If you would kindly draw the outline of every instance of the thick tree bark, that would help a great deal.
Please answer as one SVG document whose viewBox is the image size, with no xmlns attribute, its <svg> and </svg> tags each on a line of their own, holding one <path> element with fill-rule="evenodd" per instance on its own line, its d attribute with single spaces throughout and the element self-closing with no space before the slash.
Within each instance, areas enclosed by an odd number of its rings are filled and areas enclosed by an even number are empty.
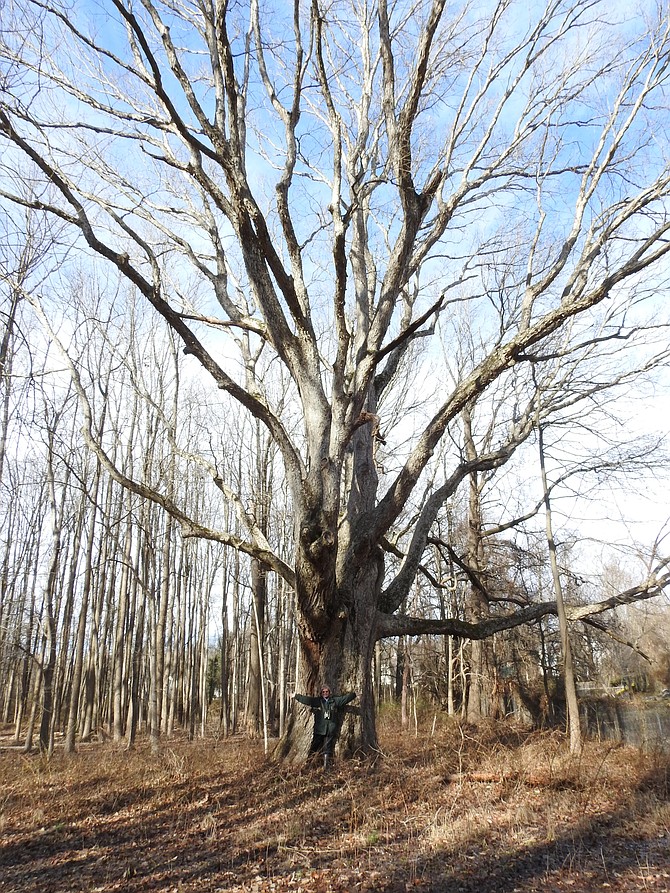
<svg viewBox="0 0 670 893">
<path fill-rule="evenodd" d="M 298 685 L 301 692 L 316 696 L 324 683 L 336 694 L 346 691 L 356 691 L 357 700 L 344 717 L 339 738 L 339 752 L 347 755 L 368 753 L 377 749 L 373 672 L 379 602 L 383 575 L 383 560 L 380 552 L 373 553 L 373 558 L 364 562 L 357 572 L 348 574 L 345 587 L 337 588 L 333 573 L 330 581 L 319 574 L 313 559 L 316 553 L 323 561 L 321 568 L 332 567 L 331 541 L 326 536 L 326 542 L 321 544 L 306 557 L 298 577 L 304 587 L 308 581 L 307 568 L 312 570 L 311 606 L 324 601 L 329 607 L 321 613 L 311 609 L 308 624 L 304 611 L 298 623 L 301 660 Z M 306 759 L 311 736 L 310 724 L 301 708 L 294 707 L 286 731 L 275 751 L 275 757 L 294 762 Z"/>
</svg>

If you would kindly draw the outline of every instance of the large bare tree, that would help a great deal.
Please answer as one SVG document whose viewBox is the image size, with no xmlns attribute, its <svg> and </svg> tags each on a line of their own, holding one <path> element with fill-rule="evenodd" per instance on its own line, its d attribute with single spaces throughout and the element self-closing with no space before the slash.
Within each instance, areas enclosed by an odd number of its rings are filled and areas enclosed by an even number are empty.
<svg viewBox="0 0 670 893">
<path fill-rule="evenodd" d="M 282 559 L 258 520 L 208 462 L 222 497 L 232 503 L 247 535 L 207 528 L 170 494 L 123 475 L 94 439 L 95 423 L 82 388 L 88 439 L 110 474 L 170 511 L 186 536 L 206 536 L 240 550 L 295 588 L 304 688 L 312 692 L 321 679 L 360 693 L 361 721 L 347 720 L 343 739 L 347 748 L 376 746 L 370 667 L 376 639 L 429 628 L 476 638 L 553 609 L 539 604 L 510 616 L 433 624 L 399 615 L 439 511 L 465 480 L 503 465 L 562 402 L 543 385 L 543 363 L 553 367 L 558 347 L 576 370 L 584 346 L 630 338 L 644 322 L 639 302 L 664 284 L 668 250 L 668 13 L 660 7 L 629 16 L 595 0 L 559 0 L 448 5 L 442 0 L 336 0 L 271 4 L 217 0 L 106 0 L 94 8 L 50 0 L 7 0 L 3 13 L 0 125 L 3 152 L 1 188 L 5 200 L 55 217 L 70 235 L 69 251 L 98 255 L 139 291 L 217 386 L 266 427 L 281 453 L 295 521 L 294 559 Z M 463 450 L 460 426 L 492 392 L 500 396 L 486 450 Z M 281 753 L 296 758 L 307 750 L 307 721 L 293 717 Z M 464 312 L 477 335 L 471 357 L 452 374 Z M 653 595 L 667 581 L 661 569 L 621 598 Z M 410 506 L 413 519 L 399 551 L 394 529 Z M 293 389 L 274 391 L 271 381 L 278 371 Z M 397 387 L 412 358 L 416 381 Z M 431 364 L 440 371 L 432 381 L 421 372 Z M 385 560 L 391 540 L 400 561 Z M 389 414 L 405 397 L 406 415 Z M 653 342 L 643 362 L 653 363 Z"/>
</svg>

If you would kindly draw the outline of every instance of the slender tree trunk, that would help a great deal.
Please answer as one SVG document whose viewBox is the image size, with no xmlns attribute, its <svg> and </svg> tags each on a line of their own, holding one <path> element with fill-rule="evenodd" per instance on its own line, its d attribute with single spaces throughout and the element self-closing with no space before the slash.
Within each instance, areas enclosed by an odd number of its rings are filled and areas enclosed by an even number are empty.
<svg viewBox="0 0 670 893">
<path fill-rule="evenodd" d="M 401 726 L 405 731 L 409 726 L 409 721 L 408 702 L 410 685 L 411 659 L 408 649 L 405 647 L 403 653 L 403 669 L 401 683 L 401 694 L 400 698 L 401 710 Z"/>
<path fill-rule="evenodd" d="M 578 701 L 576 688 L 568 623 L 565 608 L 562 585 L 553 530 L 550 495 L 546 469 L 543 430 L 540 425 L 538 432 L 540 461 L 545 511 L 546 533 L 558 616 L 563 658 L 563 664 L 570 751 L 577 754 L 582 749 L 582 740 Z"/>
<path fill-rule="evenodd" d="M 406 656 L 405 652 L 406 646 L 404 635 L 397 638 L 396 651 L 395 678 L 394 681 L 394 695 L 396 700 L 400 701 L 402 697 L 404 674 L 404 669 L 406 661 Z"/>
<path fill-rule="evenodd" d="M 471 641 L 470 650 L 470 672 L 467 699 L 466 715 L 469 722 L 476 723 L 489 717 L 492 712 L 492 676 L 494 669 L 492 646 L 489 640 Z M 469 477 L 467 561 L 477 578 L 481 575 L 484 563 L 480 493 L 478 474 L 473 472 Z M 484 619 L 489 613 L 489 606 L 485 595 L 474 581 L 470 586 L 468 612 L 474 621 Z M 475 461 L 477 453 L 472 431 L 472 407 L 468 406 L 463 411 L 464 449 L 466 457 L 471 463 Z"/>
<path fill-rule="evenodd" d="M 76 639 L 74 665 L 70 693 L 68 717 L 65 739 L 65 753 L 74 753 L 76 731 L 79 718 L 78 713 L 79 709 L 82 677 L 83 673 L 88 609 L 91 587 L 93 563 L 93 553 L 96 536 L 97 497 L 101 476 L 101 468 L 97 464 L 92 493 L 92 500 L 94 508 L 91 517 L 86 548 L 86 558 Z"/>
<path fill-rule="evenodd" d="M 208 713 L 207 683 L 208 669 L 208 653 L 207 632 L 209 620 L 209 598 L 210 590 L 208 586 L 206 593 L 202 592 L 200 607 L 201 608 L 199 634 L 199 690 L 198 694 L 200 727 L 200 737 L 204 738 L 206 734 Z"/>
<path fill-rule="evenodd" d="M 57 708 L 57 717 L 65 710 L 65 725 L 66 729 L 70 720 L 71 684 L 71 677 L 74 671 L 73 659 L 70 653 L 70 645 L 72 634 L 72 626 L 75 609 L 77 586 L 81 572 L 81 542 L 88 506 L 86 494 L 82 492 L 76 522 L 69 551 L 69 564 L 67 584 L 64 588 L 64 605 L 60 639 L 60 651 L 57 670 L 58 684 L 62 697 Z M 67 698 L 67 704 L 61 703 Z"/>
<path fill-rule="evenodd" d="M 174 616 L 171 637 L 171 654 L 170 667 L 171 675 L 169 691 L 169 703 L 167 709 L 167 717 L 166 732 L 168 736 L 172 736 L 176 721 L 181 718 L 183 705 L 182 690 L 182 682 L 184 670 L 184 650 L 183 645 L 185 633 L 185 603 L 187 596 L 188 582 L 190 578 L 190 565 L 183 549 L 182 551 L 179 572 L 175 585 L 173 601 L 173 608 Z"/>
<path fill-rule="evenodd" d="M 112 680 L 114 669 L 114 630 L 119 594 L 117 582 L 123 566 L 121 539 L 123 528 L 123 515 L 124 497 L 113 480 L 108 479 L 101 515 L 105 522 L 101 526 L 97 581 L 94 591 L 96 595 L 94 613 L 99 631 L 99 657 L 96 668 L 96 716 L 98 735 L 104 739 L 108 731 L 111 736 L 113 717 L 113 691 Z"/>
<path fill-rule="evenodd" d="M 454 641 L 453 636 L 448 636 L 447 661 L 447 701 L 448 715 L 451 716 L 455 715 L 454 688 L 454 666 L 455 662 L 454 649 L 453 645 Z"/>
<path fill-rule="evenodd" d="M 84 707 L 81 740 L 88 742 L 96 729 L 100 727 L 99 710 L 99 685 L 102 673 L 102 651 L 100 645 L 100 626 L 102 606 L 104 599 L 104 590 L 100 580 L 93 595 L 93 607 L 91 619 L 91 629 L 88 662 L 84 680 Z"/>
<path fill-rule="evenodd" d="M 230 731 L 230 711 L 229 690 L 230 678 L 229 655 L 229 620 L 228 615 L 229 605 L 228 601 L 229 585 L 228 563 L 227 556 L 224 556 L 222 575 L 221 633 L 220 646 L 220 678 L 221 696 L 219 722 L 222 734 L 227 737 Z"/>
<path fill-rule="evenodd" d="M 232 615 L 231 639 L 232 645 L 232 675 L 231 684 L 230 729 L 232 735 L 237 732 L 239 696 L 239 683 L 241 668 L 240 615 L 240 598 L 239 575 L 240 570 L 239 553 L 236 552 L 233 558 Z"/>
<path fill-rule="evenodd" d="M 279 736 L 283 736 L 286 720 L 287 690 L 287 675 L 290 664 L 287 658 L 288 644 L 288 628 L 285 604 L 285 594 L 283 581 L 279 585 L 277 613 L 278 634 L 277 639 L 278 671 L 278 691 L 277 695 L 278 707 L 278 726 Z"/>
<path fill-rule="evenodd" d="M 125 727 L 124 696 L 125 660 L 127 631 L 126 627 L 130 596 L 130 574 L 132 558 L 131 552 L 132 544 L 132 525 L 127 518 L 124 545 L 121 553 L 122 563 L 119 585 L 119 592 L 114 634 L 112 681 L 113 690 L 112 695 L 112 731 L 113 739 L 117 744 L 122 740 Z M 130 496 L 127 495 L 125 502 L 130 504 Z"/>
<path fill-rule="evenodd" d="M 34 674 L 32 704 L 23 749 L 25 753 L 31 753 L 33 746 L 34 734 L 39 706 L 39 702 L 43 681 L 43 674 L 40 672 Z M 45 657 L 45 650 L 43 641 L 40 663 L 40 668 L 42 667 Z"/>
<path fill-rule="evenodd" d="M 12 368 L 14 356 L 13 343 L 17 311 L 20 300 L 20 292 L 19 288 L 12 288 L 11 293 L 9 308 L 5 317 L 5 324 L 0 345 L 0 381 L 2 385 L 2 399 L 0 413 L 0 484 L 4 479 L 4 471 L 7 437 L 9 426 L 10 403 L 13 390 L 11 383 L 12 377 Z"/>
<path fill-rule="evenodd" d="M 255 738 L 262 734 L 264 705 L 263 700 L 263 650 L 265 642 L 265 624 L 267 597 L 267 578 L 265 570 L 257 560 L 253 559 L 251 563 L 252 616 L 250 626 L 249 669 L 245 724 L 248 736 Z"/>
<path fill-rule="evenodd" d="M 163 533 L 163 546 L 161 551 L 160 574 L 160 584 L 158 595 L 157 615 L 155 621 L 154 649 L 155 653 L 153 687 L 154 691 L 155 703 L 151 734 L 153 744 L 157 747 L 161 732 L 161 720 L 163 713 L 163 704 L 166 646 L 166 637 L 168 610 L 170 603 L 173 555 L 172 550 L 172 536 L 174 521 L 168 515 Z M 174 491 L 172 483 L 169 488 L 171 497 Z M 174 467 L 171 473 L 174 477 Z"/>
<path fill-rule="evenodd" d="M 178 668 L 175 681 L 176 691 L 176 713 L 179 724 L 183 727 L 186 721 L 186 715 L 188 696 L 187 686 L 188 682 L 188 667 L 186 642 L 188 641 L 188 602 L 190 588 L 188 584 L 191 573 L 189 564 L 186 573 L 182 573 L 183 584 L 180 590 L 179 621 L 177 642 Z"/>
<path fill-rule="evenodd" d="M 149 609 L 148 613 L 149 623 L 148 633 L 149 649 L 148 657 L 149 679 L 149 711 L 148 715 L 149 725 L 149 734 L 151 749 L 154 754 L 159 751 L 160 735 L 158 712 L 159 712 L 158 679 L 158 669 L 156 612 L 153 598 L 149 594 Z"/>
<path fill-rule="evenodd" d="M 198 605 L 195 597 L 192 597 L 190 609 L 189 624 L 190 629 L 189 636 L 190 646 L 188 650 L 188 702 L 187 715 L 189 740 L 194 740 L 198 715 L 200 680 L 200 659 L 202 651 L 201 633 L 197 619 L 197 611 Z"/>
<path fill-rule="evenodd" d="M 25 631 L 20 628 L 17 631 L 17 650 L 22 652 L 18 708 L 15 723 L 14 741 L 18 745 L 21 735 L 21 723 L 29 702 L 29 698 L 33 677 L 36 673 L 36 662 L 35 658 L 37 646 L 34 642 L 37 637 L 35 630 L 35 625 L 38 612 L 36 604 L 38 568 L 43 525 L 39 525 L 30 541 L 31 545 L 23 576 L 23 590 L 30 599 L 30 604 L 27 615 L 27 622 Z M 21 645 L 21 636 L 25 644 Z"/>
<path fill-rule="evenodd" d="M 44 655 L 42 663 L 42 713 L 39 734 L 40 750 L 50 756 L 53 749 L 53 722 L 54 689 L 53 687 L 57 655 L 57 631 L 55 611 L 55 590 L 59 567 L 61 547 L 61 526 L 60 513 L 56 503 L 54 472 L 52 463 L 53 433 L 50 431 L 49 456 L 47 465 L 49 502 L 51 517 L 51 531 L 52 537 L 50 562 L 44 594 Z"/>
<path fill-rule="evenodd" d="M 140 714 L 140 700 L 142 665 L 142 655 L 144 640 L 146 594 L 137 587 L 136 596 L 139 600 L 139 604 L 135 613 L 134 631 L 134 643 L 132 651 L 132 662 L 130 676 L 130 685 L 127 720 L 126 725 L 126 738 L 128 750 L 134 747 Z"/>
</svg>

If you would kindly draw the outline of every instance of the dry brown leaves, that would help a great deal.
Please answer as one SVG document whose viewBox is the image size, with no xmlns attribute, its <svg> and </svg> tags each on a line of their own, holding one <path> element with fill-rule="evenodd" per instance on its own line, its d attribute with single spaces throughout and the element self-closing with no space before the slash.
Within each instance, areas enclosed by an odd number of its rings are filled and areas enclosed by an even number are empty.
<svg viewBox="0 0 670 893">
<path fill-rule="evenodd" d="M 108 744 L 84 747 L 71 759 L 57 752 L 51 760 L 4 750 L 0 754 L 0 892 L 5 893 L 143 892 L 338 893 L 345 891 L 484 893 L 670 891 L 670 756 L 589 742 L 579 760 L 568 756 L 563 736 L 493 726 L 475 731 L 447 722 L 432 735 L 398 734 L 388 721 L 382 730 L 383 754 L 371 761 L 341 763 L 326 777 L 319 769 L 278 767 L 265 758 L 259 746 L 242 740 L 168 741 L 158 756 L 141 747 L 129 754 Z"/>
</svg>

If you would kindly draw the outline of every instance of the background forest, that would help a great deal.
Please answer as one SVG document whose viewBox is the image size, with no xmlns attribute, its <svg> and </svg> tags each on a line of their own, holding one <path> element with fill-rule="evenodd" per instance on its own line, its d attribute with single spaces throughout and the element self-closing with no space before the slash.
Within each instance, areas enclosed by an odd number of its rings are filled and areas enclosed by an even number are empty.
<svg viewBox="0 0 670 893">
<path fill-rule="evenodd" d="M 242 732 L 275 737 L 283 732 L 297 677 L 297 640 L 292 593 L 279 577 L 261 573 L 248 556 L 219 544 L 182 536 L 168 513 L 113 481 L 82 442 L 77 400 L 68 375 L 40 331 L 29 305 L 5 289 L 3 346 L 2 529 L 1 718 L 19 744 L 38 746 L 41 723 L 47 748 L 64 735 L 69 748 L 78 740 L 111 738 L 132 744 L 139 729 L 169 736 L 177 729 L 203 736 L 208 721 L 224 735 Z M 213 498 L 210 475 L 192 456 L 210 446 L 219 458 L 219 472 L 263 522 L 273 543 L 289 559 L 291 548 L 291 506 L 276 452 L 259 425 L 246 422 L 224 394 L 217 405 L 206 397 L 198 377 L 184 375 L 185 360 L 173 343 L 131 307 L 132 328 L 110 308 L 103 284 L 82 280 L 59 298 L 82 314 L 70 342 L 101 419 L 97 434 L 124 473 L 180 493 L 184 505 L 209 525 L 239 531 L 231 506 Z M 574 623 L 572 636 L 577 678 L 584 690 L 653 692 L 670 684 L 670 655 L 667 602 L 657 601 L 619 608 L 601 622 Z M 473 645 L 465 638 L 423 635 L 392 637 L 377 644 L 374 674 L 376 703 L 401 702 L 404 725 L 426 706 L 465 716 Z M 529 626 L 495 634 L 490 641 L 490 715 L 544 724 L 563 717 L 561 648 L 557 622 L 551 615 Z M 505 605 L 553 597 L 548 551 L 542 524 L 534 517 L 502 533 L 493 523 L 511 500 L 519 503 L 537 490 L 538 464 L 531 458 L 519 472 L 506 471 L 506 482 L 483 480 L 477 502 L 494 529 L 483 540 L 484 565 L 497 569 L 489 591 Z M 580 534 L 575 486 L 569 485 L 570 514 L 560 520 L 559 555 L 567 599 L 582 602 L 621 592 L 646 571 L 655 554 L 629 534 L 619 544 Z M 469 520 L 466 501 L 446 505 L 436 536 L 411 592 L 411 613 L 424 618 L 465 617 L 469 575 L 463 564 Z M 602 483 L 577 460 L 557 451 L 556 478 L 579 479 L 587 501 L 606 500 L 613 488 L 609 473 Z M 636 493 L 662 473 L 653 454 L 643 453 L 640 461 L 621 466 L 618 483 Z M 619 530 L 611 517 L 606 529 Z"/>
</svg>

